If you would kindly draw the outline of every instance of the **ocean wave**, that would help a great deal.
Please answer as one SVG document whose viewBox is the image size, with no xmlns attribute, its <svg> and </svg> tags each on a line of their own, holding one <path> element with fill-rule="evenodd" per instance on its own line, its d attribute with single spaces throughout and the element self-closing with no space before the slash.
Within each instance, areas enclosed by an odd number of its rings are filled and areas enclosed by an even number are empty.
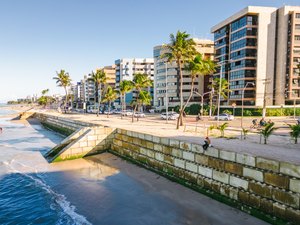
<svg viewBox="0 0 300 225">
<path fill-rule="evenodd" d="M 67 215 L 73 220 L 70 224 L 81 225 L 91 225 L 91 224 L 84 216 L 77 213 L 76 212 L 76 207 L 72 205 L 71 204 L 66 198 L 64 195 L 57 193 L 53 190 L 52 190 L 50 186 L 45 183 L 40 176 L 37 178 L 32 175 L 26 174 L 28 173 L 23 173 L 14 168 L 13 168 L 12 164 L 15 160 L 11 160 L 9 161 L 5 161 L 1 163 L 5 165 L 13 172 L 30 179 L 39 187 L 51 196 L 54 200 L 54 201 L 57 205 L 53 204 L 49 205 L 51 209 L 56 209 L 58 205 L 63 212 L 63 213 Z M 56 225 L 65 224 L 66 221 L 62 218 L 57 221 Z M 18 163 L 21 165 L 25 166 L 24 164 Z"/>
</svg>

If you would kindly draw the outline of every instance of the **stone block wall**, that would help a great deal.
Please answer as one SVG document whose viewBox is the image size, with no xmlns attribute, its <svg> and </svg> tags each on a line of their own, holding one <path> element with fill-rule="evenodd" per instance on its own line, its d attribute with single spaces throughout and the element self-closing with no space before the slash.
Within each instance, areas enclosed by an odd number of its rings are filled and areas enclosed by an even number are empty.
<svg viewBox="0 0 300 225">
<path fill-rule="evenodd" d="M 42 122 L 42 123 L 51 124 L 51 125 L 67 129 L 74 132 L 75 131 L 81 128 L 91 126 L 95 126 L 95 124 L 79 121 L 77 121 L 70 119 L 62 117 L 49 115 L 47 114 L 39 113 L 35 113 L 34 116 L 36 118 Z"/>
<path fill-rule="evenodd" d="M 121 129 L 117 129 L 111 148 L 114 153 L 128 158 L 164 173 L 168 176 L 172 176 L 180 178 L 189 183 L 225 196 L 233 200 L 257 209 L 258 210 L 292 222 L 300 225 L 300 165 L 294 165 L 290 163 L 281 162 L 261 157 L 256 157 L 245 154 L 238 153 L 210 148 L 204 152 L 201 145 L 172 139 L 156 137 L 151 135 L 128 131 Z"/>
</svg>

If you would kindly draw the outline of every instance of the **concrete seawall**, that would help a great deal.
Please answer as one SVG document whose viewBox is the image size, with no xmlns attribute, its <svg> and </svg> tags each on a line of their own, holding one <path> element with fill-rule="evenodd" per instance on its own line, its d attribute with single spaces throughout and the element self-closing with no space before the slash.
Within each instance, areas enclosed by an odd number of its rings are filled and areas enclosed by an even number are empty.
<svg viewBox="0 0 300 225">
<path fill-rule="evenodd" d="M 164 138 L 123 129 L 106 128 L 108 132 L 103 132 L 99 141 L 105 144 L 101 146 L 101 152 L 106 150 L 156 171 L 170 178 L 175 178 L 186 185 L 194 188 L 208 191 L 231 201 L 233 206 L 240 205 L 239 209 L 248 206 L 246 210 L 250 213 L 255 214 L 254 212 L 263 212 L 292 222 L 300 225 L 300 166 L 282 161 L 277 161 L 261 157 L 256 157 L 245 154 L 211 148 L 204 152 L 201 145 L 168 138 Z M 45 124 L 58 129 L 63 128 L 74 132 L 86 127 L 91 127 L 96 125 L 43 114 L 35 114 L 34 116 L 39 119 Z M 72 158 L 72 151 L 69 151 L 65 159 Z M 82 154 L 77 154 L 80 157 L 90 153 L 87 151 Z M 104 127 L 98 126 L 101 131 Z M 99 138 L 94 136 L 92 139 Z"/>
</svg>

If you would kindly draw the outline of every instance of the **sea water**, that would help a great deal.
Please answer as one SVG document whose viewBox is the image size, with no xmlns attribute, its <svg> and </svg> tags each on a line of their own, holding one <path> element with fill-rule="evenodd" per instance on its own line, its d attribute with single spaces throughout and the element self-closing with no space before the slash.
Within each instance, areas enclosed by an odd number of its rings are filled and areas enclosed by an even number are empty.
<svg viewBox="0 0 300 225">
<path fill-rule="evenodd" d="M 76 208 L 71 203 L 67 201 L 65 196 L 52 189 L 45 181 L 47 173 L 42 174 L 37 166 L 48 166 L 41 156 L 57 143 L 61 141 L 62 137 L 47 131 L 38 125 L 27 126 L 23 124 L 13 123 L 7 118 L 0 118 L 0 119 L 0 125 L 2 128 L 2 132 L 0 135 L 0 224 L 27 224 L 89 224 L 85 217 L 75 212 Z M 0 110 L 0 115 L 12 113 L 8 110 Z"/>
</svg>

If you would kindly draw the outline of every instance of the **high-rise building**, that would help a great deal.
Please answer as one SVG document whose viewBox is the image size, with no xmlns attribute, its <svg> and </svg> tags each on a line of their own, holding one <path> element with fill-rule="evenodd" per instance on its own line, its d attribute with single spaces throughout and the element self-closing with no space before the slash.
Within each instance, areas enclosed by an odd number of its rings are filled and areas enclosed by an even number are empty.
<svg viewBox="0 0 300 225">
<path fill-rule="evenodd" d="M 143 74 L 147 74 L 153 81 L 154 77 L 154 62 L 153 58 L 131 58 L 125 59 L 126 58 L 122 59 L 115 60 L 116 70 L 116 88 L 119 88 L 119 85 L 122 80 L 128 80 L 132 81 L 135 74 L 139 73 Z M 136 92 L 132 91 L 131 93 L 126 94 L 126 104 L 128 104 L 133 100 L 134 100 L 136 96 Z M 153 88 L 148 89 L 151 93 L 151 94 L 153 98 Z M 117 101 L 116 99 L 116 104 L 120 104 L 120 99 L 118 99 Z"/>
<path fill-rule="evenodd" d="M 277 58 L 275 78 L 275 104 L 277 105 L 286 104 L 284 103 L 291 104 L 296 99 L 300 104 L 300 68 L 296 68 L 300 63 L 300 6 L 284 6 L 278 10 L 277 31 L 277 43 L 276 47 L 277 51 Z"/>
<path fill-rule="evenodd" d="M 230 90 L 228 99 L 222 99 L 222 105 L 241 105 L 243 100 L 244 105 L 260 107 L 277 104 L 277 105 L 287 103 L 294 98 L 300 99 L 299 73 L 297 73 L 296 62 L 300 56 L 300 41 L 298 41 L 300 28 L 300 19 L 298 19 L 300 7 L 295 7 L 285 6 L 279 9 L 271 7 L 263 7 L 249 6 L 216 25 L 210 30 L 214 33 L 215 49 L 215 58 L 219 62 L 220 66 L 214 76 L 219 77 L 222 70 L 221 78 L 226 78 L 229 83 Z M 252 83 L 256 84 L 253 87 Z"/>
<path fill-rule="evenodd" d="M 161 57 L 167 50 L 162 46 L 164 45 L 154 46 L 153 56 L 154 54 L 154 106 L 160 109 L 165 109 L 167 103 L 170 108 L 176 106 L 180 104 L 180 81 L 179 72 L 177 69 L 177 62 L 165 63 Z M 213 59 L 214 49 L 214 42 L 210 40 L 204 40 L 193 38 L 193 39 L 196 44 L 196 50 L 206 58 Z M 198 76 L 194 83 L 194 90 L 201 94 L 208 92 L 208 85 L 210 81 L 210 76 Z M 191 91 L 191 81 L 190 72 L 182 69 L 183 77 L 183 98 L 185 102 L 188 98 Z M 198 95 L 194 95 L 191 99 L 189 104 L 201 103 L 201 99 Z"/>
</svg>

